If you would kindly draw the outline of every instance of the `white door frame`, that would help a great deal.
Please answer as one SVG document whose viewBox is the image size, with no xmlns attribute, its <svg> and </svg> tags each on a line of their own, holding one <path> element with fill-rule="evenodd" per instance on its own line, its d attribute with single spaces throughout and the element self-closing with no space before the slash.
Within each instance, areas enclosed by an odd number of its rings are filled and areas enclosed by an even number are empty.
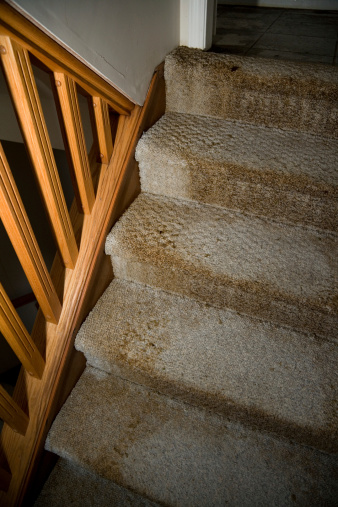
<svg viewBox="0 0 338 507">
<path fill-rule="evenodd" d="M 190 47 L 203 49 L 205 50 L 210 49 L 212 43 L 212 39 L 215 29 L 215 25 L 217 6 L 217 0 L 180 0 L 180 44 Z"/>
</svg>

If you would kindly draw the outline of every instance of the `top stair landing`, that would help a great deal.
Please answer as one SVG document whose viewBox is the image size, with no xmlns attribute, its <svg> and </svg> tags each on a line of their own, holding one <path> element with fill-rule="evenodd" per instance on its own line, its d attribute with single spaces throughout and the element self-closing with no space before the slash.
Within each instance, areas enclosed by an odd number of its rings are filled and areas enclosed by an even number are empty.
<svg viewBox="0 0 338 507">
<path fill-rule="evenodd" d="M 180 47 L 166 58 L 165 76 L 167 89 L 167 111 L 203 115 L 232 120 L 240 120 L 247 123 L 303 132 L 309 132 L 329 137 L 338 137 L 338 75 L 337 68 L 318 64 L 286 62 L 265 59 L 207 53 L 184 47 Z"/>
</svg>

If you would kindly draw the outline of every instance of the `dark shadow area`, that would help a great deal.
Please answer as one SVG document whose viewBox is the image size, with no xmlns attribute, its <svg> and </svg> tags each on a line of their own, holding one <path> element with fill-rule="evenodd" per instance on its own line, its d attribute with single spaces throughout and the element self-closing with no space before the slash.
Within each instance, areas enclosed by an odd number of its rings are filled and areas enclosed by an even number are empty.
<svg viewBox="0 0 338 507">
<path fill-rule="evenodd" d="M 0 491 L 6 491 L 8 490 L 11 478 L 11 472 L 8 463 L 7 459 L 4 452 L 1 440 L 0 441 Z M 0 432 L 1 430 L 1 425 L 0 427 Z M 3 422 L 1 421 L 0 421 L 1 424 Z"/>
<path fill-rule="evenodd" d="M 57 462 L 60 457 L 48 451 L 43 450 L 42 455 L 40 459 L 36 461 L 37 464 L 33 472 L 33 478 L 27 491 L 22 504 L 22 507 L 33 507 L 40 494 L 43 487 L 48 478 Z"/>
</svg>

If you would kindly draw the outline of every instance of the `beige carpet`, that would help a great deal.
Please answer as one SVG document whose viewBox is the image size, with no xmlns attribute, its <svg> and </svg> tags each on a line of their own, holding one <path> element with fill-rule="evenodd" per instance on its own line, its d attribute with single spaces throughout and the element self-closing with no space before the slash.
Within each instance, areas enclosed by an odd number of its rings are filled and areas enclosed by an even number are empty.
<svg viewBox="0 0 338 507">
<path fill-rule="evenodd" d="M 338 382 L 337 325 L 337 238 L 338 68 L 218 55 L 180 47 L 166 59 L 167 114 L 142 137 L 135 154 L 140 168 L 142 193 L 108 235 L 106 246 L 116 277 L 83 325 L 76 339 L 76 348 L 84 352 L 88 361 L 86 370 L 52 426 L 45 447 L 62 457 L 36 504 L 50 506 L 73 503 L 77 491 L 77 505 L 248 506 L 335 506 L 338 496 L 337 467 L 337 390 Z"/>
</svg>

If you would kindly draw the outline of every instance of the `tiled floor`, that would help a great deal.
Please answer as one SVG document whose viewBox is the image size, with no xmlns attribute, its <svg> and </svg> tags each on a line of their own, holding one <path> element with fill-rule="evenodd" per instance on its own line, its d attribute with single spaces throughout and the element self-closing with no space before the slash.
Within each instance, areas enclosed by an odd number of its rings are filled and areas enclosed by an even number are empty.
<svg viewBox="0 0 338 507">
<path fill-rule="evenodd" d="M 337 47 L 338 43 L 338 11 L 320 11 L 270 8 L 218 5 L 217 22 L 217 30 L 211 51 L 288 60 L 296 60 L 321 63 L 334 65 L 338 65 Z"/>
</svg>

